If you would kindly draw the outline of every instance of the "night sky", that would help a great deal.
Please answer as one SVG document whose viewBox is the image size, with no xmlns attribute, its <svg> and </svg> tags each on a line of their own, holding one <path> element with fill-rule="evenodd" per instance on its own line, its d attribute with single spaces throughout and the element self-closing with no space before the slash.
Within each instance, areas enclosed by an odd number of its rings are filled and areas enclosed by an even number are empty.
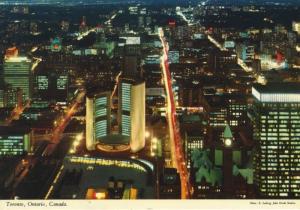
<svg viewBox="0 0 300 210">
<path fill-rule="evenodd" d="M 135 2 L 150 4 L 162 4 L 160 3 L 169 4 L 187 4 L 188 2 L 193 4 L 198 3 L 205 2 L 208 4 L 218 4 L 231 5 L 252 4 L 272 4 L 276 3 L 295 4 L 300 4 L 300 0 L 158 0 L 104 0 L 0 0 L 0 3 L 13 3 L 34 4 L 58 4 L 56 3 L 63 4 L 78 4 L 82 3 L 87 4 L 93 4 L 98 3 L 96 4 L 123 3 L 137 3 Z"/>
</svg>

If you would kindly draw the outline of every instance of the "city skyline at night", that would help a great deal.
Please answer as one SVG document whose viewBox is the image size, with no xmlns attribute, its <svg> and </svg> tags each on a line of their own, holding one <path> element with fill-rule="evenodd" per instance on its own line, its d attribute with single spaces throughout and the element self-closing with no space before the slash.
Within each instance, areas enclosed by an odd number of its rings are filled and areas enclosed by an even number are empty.
<svg viewBox="0 0 300 210">
<path fill-rule="evenodd" d="M 265 0 L 192 0 L 188 1 L 182 0 L 164 0 L 160 1 L 150 0 L 96 0 L 1 0 L 0 4 L 47 4 L 68 5 L 91 4 L 91 5 L 96 4 L 134 4 L 138 3 L 143 4 L 152 4 L 157 5 L 161 4 L 184 5 L 193 4 L 193 5 L 197 4 L 210 5 L 250 5 L 248 4 L 255 5 L 299 5 L 299 2 L 296 0 L 271 0 L 273 1 Z"/>
<path fill-rule="evenodd" d="M 300 6 L 297 0 L 250 1 L 246 0 L 159 1 L 147 0 L 80 1 L 34 0 L 30 1 L 0 0 L 0 125 L 0 177 L 0 200 L 24 200 L 29 199 L 45 201 L 60 200 L 142 200 L 155 199 L 194 200 L 201 201 L 211 199 L 237 200 L 276 199 L 300 199 Z"/>
</svg>

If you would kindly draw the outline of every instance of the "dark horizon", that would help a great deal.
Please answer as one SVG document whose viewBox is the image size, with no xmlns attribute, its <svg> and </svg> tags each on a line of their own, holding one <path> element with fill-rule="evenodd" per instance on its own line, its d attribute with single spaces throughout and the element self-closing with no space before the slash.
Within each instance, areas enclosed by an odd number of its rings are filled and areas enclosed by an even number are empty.
<svg viewBox="0 0 300 210">
<path fill-rule="evenodd" d="M 13 5 L 17 4 L 24 5 L 65 5 L 69 6 L 84 5 L 95 5 L 107 4 L 105 5 L 114 4 L 135 4 L 158 5 L 194 5 L 198 4 L 209 5 L 220 5 L 231 6 L 238 5 L 236 6 L 247 5 L 300 5 L 300 2 L 297 0 L 271 0 L 273 1 L 265 0 L 188 0 L 190 1 L 182 0 L 163 0 L 159 1 L 153 0 L 1 0 L 0 4 L 5 5 Z"/>
</svg>

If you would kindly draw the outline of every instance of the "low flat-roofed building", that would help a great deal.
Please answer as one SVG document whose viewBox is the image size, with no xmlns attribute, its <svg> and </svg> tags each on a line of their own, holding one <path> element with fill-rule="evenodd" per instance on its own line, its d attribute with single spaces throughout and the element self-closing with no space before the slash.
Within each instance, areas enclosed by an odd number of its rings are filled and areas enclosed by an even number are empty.
<svg viewBox="0 0 300 210">
<path fill-rule="evenodd" d="M 48 198 L 55 199 L 70 199 L 72 198 L 81 199 L 155 199 L 155 190 L 154 167 L 152 163 L 145 160 L 139 159 L 103 158 L 97 157 L 74 156 L 68 156 L 64 159 L 63 168 L 60 175 L 57 179 L 57 181 L 53 186 L 53 191 L 50 193 Z"/>
<path fill-rule="evenodd" d="M 0 156 L 9 156 L 22 155 L 27 152 L 30 151 L 31 141 L 31 130 L 28 128 L 24 127 L 4 126 L 0 126 Z"/>
</svg>

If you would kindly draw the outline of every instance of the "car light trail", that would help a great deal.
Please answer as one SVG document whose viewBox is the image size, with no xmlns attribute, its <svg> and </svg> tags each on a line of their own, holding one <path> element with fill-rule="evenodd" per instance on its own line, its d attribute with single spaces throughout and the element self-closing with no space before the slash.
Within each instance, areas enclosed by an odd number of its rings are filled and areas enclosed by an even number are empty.
<svg viewBox="0 0 300 210">
<path fill-rule="evenodd" d="M 85 32 L 79 34 L 77 38 L 77 41 L 79 41 L 83 39 L 83 38 L 87 36 L 92 32 L 96 32 L 96 28 L 97 30 L 96 26 L 95 28 L 93 28 Z"/>
<path fill-rule="evenodd" d="M 245 71 L 248 72 L 252 72 L 253 70 L 251 67 L 247 66 L 247 65 L 242 59 L 238 58 L 237 64 Z"/>
<path fill-rule="evenodd" d="M 174 97 L 172 87 L 172 80 L 169 69 L 168 54 L 168 45 L 164 37 L 163 29 L 161 27 L 159 30 L 159 37 L 161 41 L 163 49 L 163 54 L 161 60 L 161 64 L 162 68 L 163 78 L 165 86 L 167 98 L 167 111 L 166 111 L 169 127 L 170 136 L 172 147 L 172 161 L 176 167 L 179 173 L 181 182 L 181 198 L 186 199 L 190 197 L 191 193 L 191 188 L 189 180 L 189 174 L 185 162 L 181 139 L 179 130 L 177 125 L 176 110 L 176 106 L 174 101 Z"/>
<path fill-rule="evenodd" d="M 224 47 L 215 39 L 210 35 L 208 34 L 207 33 L 207 37 L 209 41 L 213 44 L 219 49 L 222 51 L 228 51 L 228 49 Z M 253 71 L 251 67 L 247 66 L 245 62 L 242 59 L 238 58 L 237 63 L 243 70 L 247 72 L 251 72 Z"/>
<path fill-rule="evenodd" d="M 24 105 L 20 106 L 16 106 L 12 111 L 10 116 L 6 119 L 4 124 L 7 125 L 11 124 L 12 121 L 15 120 L 19 119 L 20 117 L 23 113 L 25 109 L 30 107 L 31 100 L 27 100 Z"/>
<path fill-rule="evenodd" d="M 207 36 L 208 40 L 212 43 L 218 48 L 222 51 L 228 51 L 228 49 L 224 47 L 215 39 L 210 35 L 208 33 Z"/>
<path fill-rule="evenodd" d="M 181 10 L 177 10 L 176 13 L 178 16 L 182 17 L 182 18 L 188 25 L 192 25 L 190 20 L 188 20 L 186 16 L 185 16 Z"/>
<path fill-rule="evenodd" d="M 31 71 L 34 71 L 36 67 L 37 67 L 40 62 L 42 62 L 42 59 L 41 58 L 33 57 L 35 60 L 35 61 L 32 66 Z"/>
<path fill-rule="evenodd" d="M 53 131 L 52 142 L 54 143 L 58 143 L 60 139 L 62 134 L 67 126 L 71 120 L 72 116 L 77 112 L 80 104 L 83 100 L 85 95 L 85 91 L 82 91 L 78 93 L 78 94 L 74 100 L 74 101 L 67 109 L 65 114 L 61 120 L 59 120 L 56 126 Z"/>
</svg>

